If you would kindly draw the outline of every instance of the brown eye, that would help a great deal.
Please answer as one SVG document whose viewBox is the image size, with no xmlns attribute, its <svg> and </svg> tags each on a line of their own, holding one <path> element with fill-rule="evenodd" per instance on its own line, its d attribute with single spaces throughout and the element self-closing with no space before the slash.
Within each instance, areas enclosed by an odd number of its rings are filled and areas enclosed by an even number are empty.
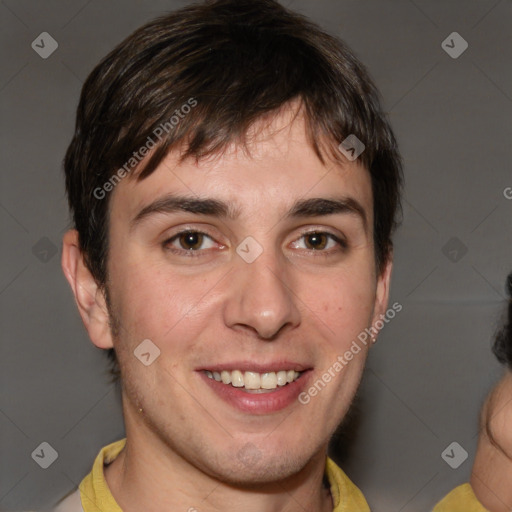
<svg viewBox="0 0 512 512">
<path fill-rule="evenodd" d="M 306 243 L 307 249 L 318 250 L 322 250 L 327 246 L 328 238 L 325 233 L 312 233 L 305 236 Z"/>
<path fill-rule="evenodd" d="M 186 232 L 181 234 L 180 234 L 178 239 L 180 244 L 181 248 L 188 250 L 199 250 L 203 242 L 204 236 L 202 233 L 196 232 Z"/>
<path fill-rule="evenodd" d="M 346 250 L 348 246 L 346 242 L 333 234 L 328 232 L 314 231 L 303 233 L 301 237 L 292 243 L 292 247 L 296 249 L 303 249 L 325 255 L 332 254 L 339 251 Z"/>
<path fill-rule="evenodd" d="M 187 230 L 178 233 L 172 237 L 163 242 L 163 248 L 177 254 L 193 256 L 203 254 L 205 250 L 214 248 L 215 243 L 211 236 L 205 233 L 198 231 Z"/>
</svg>

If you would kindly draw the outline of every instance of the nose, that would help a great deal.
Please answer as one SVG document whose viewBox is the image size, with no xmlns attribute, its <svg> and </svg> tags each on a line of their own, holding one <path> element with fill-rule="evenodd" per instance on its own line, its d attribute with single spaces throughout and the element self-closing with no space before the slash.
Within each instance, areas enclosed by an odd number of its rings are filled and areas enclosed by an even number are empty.
<svg viewBox="0 0 512 512">
<path fill-rule="evenodd" d="M 253 263 L 248 263 L 240 258 L 236 263 L 237 268 L 231 275 L 231 287 L 224 309 L 224 320 L 227 326 L 233 329 L 242 331 L 246 330 L 255 332 L 261 338 L 268 341 L 273 341 L 287 328 L 295 328 L 300 324 L 301 316 L 297 305 L 298 299 L 293 290 L 291 281 L 285 258 L 279 258 L 274 251 L 265 250 Z"/>
</svg>

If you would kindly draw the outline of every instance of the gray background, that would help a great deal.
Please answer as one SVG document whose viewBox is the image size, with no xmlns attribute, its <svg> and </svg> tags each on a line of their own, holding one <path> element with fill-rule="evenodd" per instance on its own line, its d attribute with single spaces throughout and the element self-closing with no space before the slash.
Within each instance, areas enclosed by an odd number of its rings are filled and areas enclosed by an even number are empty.
<svg viewBox="0 0 512 512">
<path fill-rule="evenodd" d="M 476 446 L 477 416 L 482 400 L 502 371 L 490 353 L 491 339 L 503 311 L 505 277 L 512 268 L 512 200 L 505 199 L 504 190 L 512 185 L 512 65 L 512 4 L 510 0 L 476 1 L 288 0 L 284 3 L 307 15 L 349 43 L 374 76 L 399 139 L 405 163 L 406 187 L 403 225 L 396 238 L 396 260 L 391 300 L 400 302 L 404 308 L 386 328 L 371 353 L 360 394 L 359 426 L 344 469 L 365 493 L 373 511 L 428 511 L 450 488 L 468 479 Z M 74 114 L 82 83 L 95 64 L 117 43 L 146 21 L 187 1 L 67 1 L 5 0 L 1 2 L 2 60 L 0 80 L 2 168 L 0 206 L 2 253 L 0 272 L 0 305 L 2 328 L 0 363 L 0 510 L 40 509 L 51 504 L 79 483 L 89 470 L 100 447 L 124 436 L 118 390 L 107 382 L 105 356 L 89 342 L 59 264 L 61 238 L 69 222 L 60 163 L 73 132 Z M 454 471 L 441 459 L 441 452 L 455 440 L 469 452 L 469 459 Z M 30 456 L 43 440 L 51 444 L 59 454 L 55 463 L 43 471 Z M 46 30 L 60 45 L 48 59 L 43 59 L 30 47 L 33 40 Z M 455 30 L 470 44 L 466 52 L 453 60 L 440 45 Z"/>
</svg>

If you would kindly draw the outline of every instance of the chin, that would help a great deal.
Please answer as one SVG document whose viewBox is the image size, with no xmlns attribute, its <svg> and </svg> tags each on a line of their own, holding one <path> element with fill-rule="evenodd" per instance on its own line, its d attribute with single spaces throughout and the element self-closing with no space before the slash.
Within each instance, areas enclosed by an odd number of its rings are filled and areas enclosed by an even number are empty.
<svg viewBox="0 0 512 512">
<path fill-rule="evenodd" d="M 300 472 L 308 463 L 310 459 L 304 453 L 298 454 L 285 454 L 281 455 L 261 453 L 255 445 L 247 442 L 239 451 L 221 470 L 217 468 L 215 477 L 224 482 L 235 487 L 252 488 L 260 488 L 263 486 L 285 481 Z"/>
</svg>

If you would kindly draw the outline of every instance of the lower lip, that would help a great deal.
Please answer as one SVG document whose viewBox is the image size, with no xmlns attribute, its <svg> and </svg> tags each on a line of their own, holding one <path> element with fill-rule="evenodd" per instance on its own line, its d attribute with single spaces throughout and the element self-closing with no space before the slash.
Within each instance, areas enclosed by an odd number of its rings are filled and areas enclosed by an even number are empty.
<svg viewBox="0 0 512 512">
<path fill-rule="evenodd" d="M 302 391 L 306 386 L 307 377 L 309 376 L 310 370 L 303 372 L 299 378 L 293 382 L 278 388 L 274 391 L 259 393 L 249 393 L 233 386 L 224 384 L 208 377 L 203 371 L 199 371 L 200 375 L 215 393 L 226 402 L 243 412 L 254 414 L 267 414 L 280 411 L 288 407 L 293 403 L 298 401 L 298 397 Z"/>
</svg>

